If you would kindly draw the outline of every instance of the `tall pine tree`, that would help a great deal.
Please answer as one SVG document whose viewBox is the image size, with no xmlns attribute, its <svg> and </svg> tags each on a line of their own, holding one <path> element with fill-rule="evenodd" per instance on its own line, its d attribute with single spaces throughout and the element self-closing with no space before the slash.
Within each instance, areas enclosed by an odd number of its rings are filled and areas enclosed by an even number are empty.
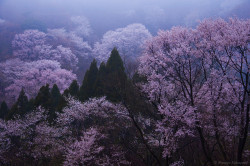
<svg viewBox="0 0 250 166">
<path fill-rule="evenodd" d="M 111 54 L 107 62 L 106 67 L 107 71 L 110 72 L 116 72 L 114 71 L 124 72 L 125 70 L 123 63 L 123 62 L 117 49 L 118 48 L 114 48 L 111 52 Z"/>
<path fill-rule="evenodd" d="M 106 74 L 104 82 L 104 93 L 107 97 L 107 99 L 114 102 L 118 102 L 121 101 L 123 96 L 124 96 L 125 88 L 127 80 L 127 76 L 126 75 L 125 70 L 122 59 L 121 58 L 117 49 L 115 48 L 114 48 L 111 53 L 110 57 L 107 62 L 106 67 Z"/>
<path fill-rule="evenodd" d="M 38 94 L 35 99 L 34 102 L 35 107 L 41 106 L 46 109 L 50 109 L 51 107 L 51 97 L 49 85 L 47 84 L 46 86 L 42 86 L 39 91 Z"/>
<path fill-rule="evenodd" d="M 54 84 L 51 90 L 51 95 L 49 104 L 50 104 L 49 112 L 49 116 L 48 119 L 51 124 L 54 120 L 55 120 L 57 116 L 57 112 L 61 112 L 61 110 L 62 110 L 65 105 L 66 107 L 66 102 L 62 96 L 58 87 L 56 84 Z"/>
<path fill-rule="evenodd" d="M 28 112 L 30 111 L 28 98 L 25 93 L 23 88 L 20 93 L 17 101 L 12 107 L 7 116 L 7 119 L 12 119 L 15 115 L 19 115 L 22 116 Z"/>
<path fill-rule="evenodd" d="M 98 73 L 97 80 L 95 86 L 95 96 L 100 97 L 105 95 L 104 92 L 105 76 L 106 78 L 107 73 L 106 69 L 106 65 L 103 61 L 100 65 Z"/>
<path fill-rule="evenodd" d="M 97 79 L 98 72 L 97 63 L 95 59 L 94 59 L 91 64 L 89 69 L 86 71 L 82 85 L 80 88 L 79 95 L 80 100 L 83 101 L 87 100 L 87 99 L 95 96 L 95 86 Z"/>
<path fill-rule="evenodd" d="M 73 97 L 78 97 L 79 91 L 79 86 L 77 80 L 72 80 L 74 81 L 70 84 L 69 88 L 64 91 L 64 95 L 68 97 L 69 95 Z"/>
<path fill-rule="evenodd" d="M 58 107 L 58 106 L 62 97 L 58 87 L 56 84 L 54 84 L 51 90 L 51 109 L 56 109 L 57 111 Z"/>
<path fill-rule="evenodd" d="M 7 115 L 9 110 L 7 105 L 5 101 L 4 100 L 1 104 L 0 109 L 0 117 L 1 119 L 5 119 L 6 115 Z"/>
</svg>

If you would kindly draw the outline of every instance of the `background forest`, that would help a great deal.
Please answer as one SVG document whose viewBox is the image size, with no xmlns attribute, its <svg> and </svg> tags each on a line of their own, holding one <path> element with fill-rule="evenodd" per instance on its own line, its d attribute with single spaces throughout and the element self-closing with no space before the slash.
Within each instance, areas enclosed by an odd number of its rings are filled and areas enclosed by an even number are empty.
<svg viewBox="0 0 250 166">
<path fill-rule="evenodd" d="M 200 3 L 196 0 L 175 2 L 170 0 L 154 2 L 150 0 L 144 3 L 140 0 L 129 3 L 122 0 L 103 2 L 99 0 L 89 1 L 60 2 L 60 0 L 30 2 L 0 0 L 0 165 L 158 165 L 169 165 L 173 166 L 186 165 L 248 165 L 250 161 L 250 139 L 249 135 L 250 109 L 250 37 L 249 2 L 244 0 L 235 1 L 225 0 L 211 2 L 204 0 Z"/>
</svg>

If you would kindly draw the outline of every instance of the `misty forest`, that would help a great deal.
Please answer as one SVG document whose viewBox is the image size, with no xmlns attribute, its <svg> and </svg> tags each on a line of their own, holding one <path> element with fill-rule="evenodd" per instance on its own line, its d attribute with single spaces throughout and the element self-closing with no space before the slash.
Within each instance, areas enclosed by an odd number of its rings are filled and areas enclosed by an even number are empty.
<svg viewBox="0 0 250 166">
<path fill-rule="evenodd" d="M 147 166 L 185 166 L 250 165 L 250 0 L 242 0 L 104 0 L 0 0 L 0 165 L 15 166 Z"/>
</svg>

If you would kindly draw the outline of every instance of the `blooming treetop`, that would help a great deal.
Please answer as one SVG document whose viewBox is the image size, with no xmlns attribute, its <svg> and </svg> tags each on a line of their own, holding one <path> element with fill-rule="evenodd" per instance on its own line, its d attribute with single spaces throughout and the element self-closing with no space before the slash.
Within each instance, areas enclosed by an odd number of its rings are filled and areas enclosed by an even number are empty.
<svg viewBox="0 0 250 166">
<path fill-rule="evenodd" d="M 73 98 L 68 98 L 68 105 L 63 111 L 63 113 L 58 115 L 57 124 L 62 127 L 63 126 L 67 126 L 70 128 L 81 137 L 81 141 L 76 142 L 69 147 L 69 151 L 67 152 L 65 164 L 67 165 L 82 164 L 89 161 L 94 164 L 101 165 L 111 165 L 119 163 L 128 164 L 128 163 L 124 158 L 124 154 L 118 146 L 113 145 L 113 142 L 111 141 L 112 145 L 110 145 L 108 140 L 110 132 L 117 127 L 122 125 L 115 123 L 115 120 L 120 119 L 120 121 L 124 127 L 129 127 L 131 124 L 129 120 L 128 114 L 125 108 L 119 104 L 113 104 L 106 100 L 104 96 L 101 98 L 94 98 L 87 101 L 83 103 Z M 92 125 L 99 130 L 98 134 L 96 130 L 90 129 L 87 133 L 81 133 L 87 129 L 87 125 L 83 125 L 85 121 L 92 120 L 97 121 Z M 98 141 L 99 139 L 105 140 L 106 143 L 97 147 L 97 144 L 95 144 L 94 140 Z M 113 156 L 107 156 L 106 151 L 111 151 Z M 85 134 L 89 135 L 89 137 L 85 138 Z M 82 147 L 91 147 L 86 149 Z M 77 127 L 74 125 L 77 124 Z M 80 136 L 83 135 L 83 137 Z"/>
<path fill-rule="evenodd" d="M 23 32 L 25 33 L 15 35 L 13 42 L 12 40 L 12 45 L 14 50 L 13 55 L 24 61 L 32 61 L 46 59 L 51 60 L 55 60 L 61 63 L 63 67 L 68 68 L 75 68 L 78 62 L 78 59 L 72 52 L 69 48 L 66 48 L 60 45 L 53 48 L 52 45 L 47 44 L 47 34 L 44 33 L 37 30 L 27 30 Z"/>
<path fill-rule="evenodd" d="M 144 25 L 140 24 L 132 24 L 123 28 L 119 28 L 113 31 L 109 31 L 104 34 L 102 39 L 101 42 L 97 42 L 94 47 L 93 52 L 98 60 L 102 61 L 106 61 L 108 58 L 113 48 L 116 47 L 123 58 L 127 59 L 132 58 L 133 60 L 141 54 L 142 47 L 145 41 L 151 37 L 151 35 Z"/>
<path fill-rule="evenodd" d="M 87 56 L 88 58 L 88 55 L 91 51 L 92 49 L 88 42 L 83 41 L 82 37 L 81 37 L 77 35 L 72 31 L 68 32 L 63 28 L 59 29 L 48 29 L 48 36 L 51 37 L 52 37 L 52 44 L 55 43 L 61 44 L 64 46 L 71 48 L 72 52 L 74 52 L 75 55 L 78 55 L 86 57 Z"/>
<path fill-rule="evenodd" d="M 16 99 L 18 95 L 23 87 L 28 97 L 35 97 L 37 93 L 41 86 L 48 84 L 51 86 L 57 84 L 61 92 L 67 88 L 74 79 L 76 79 L 76 75 L 69 71 L 61 68 L 60 62 L 49 60 L 41 60 L 30 62 L 24 62 L 18 59 L 12 59 L 0 64 L 0 68 L 3 72 L 5 76 L 5 80 L 9 85 L 4 89 L 10 98 L 14 97 Z"/>
<path fill-rule="evenodd" d="M 246 132 L 249 122 L 249 109 L 247 109 L 247 97 L 250 93 L 249 89 L 249 72 L 250 67 L 249 44 L 250 20 L 231 19 L 227 22 L 221 19 L 214 20 L 208 19 L 201 22 L 196 29 L 192 29 L 180 27 L 175 27 L 170 30 L 164 31 L 160 31 L 157 36 L 147 42 L 145 49 L 144 55 L 141 59 L 140 73 L 147 77 L 147 82 L 142 85 L 143 91 L 147 93 L 151 101 L 157 105 L 159 111 L 163 117 L 158 126 L 159 130 L 164 136 L 166 141 L 163 145 L 165 149 L 163 154 L 168 156 L 175 151 L 179 144 L 178 139 L 180 137 L 191 136 L 195 128 L 202 144 L 204 154 L 209 162 L 213 164 L 214 155 L 211 151 L 211 147 L 216 146 L 222 154 L 224 161 L 230 160 L 229 154 L 233 147 L 237 147 L 237 160 L 242 162 L 242 155 L 247 136 Z M 236 135 L 240 136 L 237 146 L 233 141 Z M 231 149 L 223 147 L 224 142 L 231 146 Z M 173 140 L 172 144 L 168 144 L 167 140 Z M 178 124 L 174 128 L 178 130 L 173 131 L 173 125 Z M 209 139 L 204 137 L 209 135 Z M 177 120 L 181 117 L 181 121 Z"/>
<path fill-rule="evenodd" d="M 118 104 L 116 105 L 109 102 L 103 98 L 96 99 L 98 98 L 91 99 L 84 103 L 82 103 L 72 98 L 68 98 L 69 104 L 64 110 L 62 114 L 58 114 L 58 118 L 56 122 L 52 127 L 46 120 L 47 114 L 46 110 L 40 107 L 33 111 L 26 114 L 24 118 L 16 117 L 15 119 L 7 121 L 0 120 L 0 159 L 4 164 L 13 163 L 13 159 L 18 162 L 20 159 L 20 162 L 31 158 L 34 163 L 38 162 L 40 158 L 50 159 L 59 155 L 64 156 L 63 164 L 67 166 L 69 165 L 84 164 L 106 165 L 123 164 L 129 164 L 124 158 L 124 154 L 118 146 L 109 146 L 107 136 L 108 132 L 102 131 L 102 126 L 97 124 L 89 127 L 85 125 L 84 127 L 79 126 L 79 124 L 83 123 L 93 115 L 98 116 L 102 119 L 112 119 L 114 114 L 118 118 L 127 117 L 126 110 Z M 112 153 L 110 156 L 104 151 L 111 151 Z M 105 145 L 101 143 L 105 141 Z M 106 129 L 107 131 L 111 129 Z M 112 129 L 111 124 L 110 127 Z"/>
</svg>

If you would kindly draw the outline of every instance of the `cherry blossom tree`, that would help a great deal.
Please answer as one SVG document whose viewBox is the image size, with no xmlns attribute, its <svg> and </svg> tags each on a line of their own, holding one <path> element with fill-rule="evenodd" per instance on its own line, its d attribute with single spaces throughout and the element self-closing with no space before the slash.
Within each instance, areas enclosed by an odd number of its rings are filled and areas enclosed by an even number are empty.
<svg viewBox="0 0 250 166">
<path fill-rule="evenodd" d="M 52 38 L 51 40 L 51 44 L 58 44 L 71 48 L 72 52 L 76 55 L 79 56 L 88 57 L 90 53 L 92 50 L 91 46 L 85 41 L 83 41 L 83 38 L 75 34 L 74 31 L 66 31 L 66 29 L 62 28 L 60 29 L 48 29 L 48 35 L 49 39 Z"/>
<path fill-rule="evenodd" d="M 66 48 L 61 45 L 55 47 L 55 48 L 48 44 L 47 41 L 48 35 L 43 32 L 41 32 L 37 30 L 27 30 L 23 32 L 25 33 L 15 35 L 13 42 L 12 40 L 12 45 L 14 50 L 13 52 L 14 56 L 24 61 L 32 61 L 46 59 L 51 60 L 55 60 L 61 63 L 62 67 L 67 68 L 75 68 L 78 62 L 78 59 L 72 52 L 69 48 Z"/>
<path fill-rule="evenodd" d="M 67 126 L 73 131 L 74 135 L 78 137 L 80 141 L 75 142 L 69 147 L 67 152 L 66 157 L 65 165 L 84 164 L 86 162 L 98 165 L 103 165 L 126 164 L 130 164 L 126 160 L 122 148 L 115 144 L 111 138 L 113 137 L 117 138 L 120 135 L 114 136 L 116 135 L 110 136 L 110 133 L 114 132 L 117 129 L 121 128 L 121 125 L 127 129 L 131 124 L 129 120 L 128 113 L 122 105 L 118 104 L 113 104 L 106 100 L 104 96 L 101 98 L 93 98 L 83 103 L 73 98 L 68 98 L 68 106 L 64 109 L 62 114 L 59 114 L 57 121 L 59 127 Z M 119 121 L 121 123 L 115 123 Z M 109 155 L 110 151 L 112 153 Z"/>
<path fill-rule="evenodd" d="M 72 27 L 65 29 L 66 28 L 52 29 L 48 29 L 48 35 L 50 43 L 53 45 L 57 44 L 62 45 L 65 47 L 69 47 L 75 55 L 83 57 L 85 57 L 85 59 L 89 58 L 90 54 L 92 50 L 91 46 L 85 41 L 87 37 L 91 34 L 92 30 L 89 22 L 87 18 L 83 16 L 74 16 L 70 18 L 72 24 L 73 22 Z"/>
<path fill-rule="evenodd" d="M 221 145 L 225 139 L 230 139 L 222 134 L 226 131 L 229 136 L 232 136 L 229 143 L 232 144 L 236 139 L 237 141 L 235 151 L 235 157 L 238 162 L 242 162 L 245 151 L 246 140 L 248 136 L 249 120 L 249 95 L 250 97 L 249 78 L 250 65 L 249 62 L 250 59 L 249 54 L 249 40 L 250 20 L 240 20 L 236 18 L 235 19 L 231 19 L 227 22 L 221 19 L 214 21 L 208 19 L 200 23 L 200 24 L 197 28 L 200 33 L 203 40 L 199 46 L 204 48 L 203 55 L 210 57 L 210 63 L 215 63 L 216 66 L 214 70 L 217 71 L 218 77 L 223 78 L 223 84 L 220 85 L 221 89 L 218 89 L 217 96 L 218 96 L 217 100 L 213 99 L 213 106 L 217 108 L 213 110 L 214 114 L 222 114 L 229 113 L 229 118 L 226 122 L 223 118 L 215 117 L 213 119 L 214 123 L 216 140 L 219 145 L 219 148 L 225 160 L 230 158 L 226 148 Z M 224 128 L 229 128 L 229 130 L 222 130 Z M 224 100 L 220 101 L 220 96 Z M 225 102 L 222 106 L 221 102 Z M 214 91 L 214 86 L 212 86 L 212 87 Z M 219 133 L 220 130 L 223 132 Z"/>
<path fill-rule="evenodd" d="M 48 112 L 44 109 L 40 107 L 22 117 L 15 117 L 15 119 L 7 121 L 0 120 L 0 157 L 2 164 L 16 164 L 28 162 L 30 163 L 37 164 L 42 159 L 51 159 L 55 157 L 63 156 L 63 165 L 72 165 L 85 164 L 89 165 L 93 164 L 98 165 L 103 165 L 130 164 L 126 160 L 122 148 L 112 142 L 109 142 L 108 133 L 114 129 L 114 125 L 107 128 L 106 123 L 112 123 L 117 119 L 122 119 L 125 121 L 128 119 L 126 109 L 119 104 L 113 104 L 109 102 L 104 98 L 94 98 L 84 103 L 82 103 L 72 98 L 68 99 L 69 104 L 63 111 L 63 113 L 59 113 L 56 122 L 53 126 L 49 125 L 47 118 Z M 87 121 L 91 120 L 95 120 L 95 122 L 88 125 Z M 126 122 L 121 121 L 125 127 L 130 124 Z M 91 119 L 98 116 L 100 119 Z"/>
<path fill-rule="evenodd" d="M 19 34 L 15 35 L 13 42 L 12 40 L 12 45 L 15 50 L 13 53 L 15 57 L 20 57 L 20 59 L 27 60 L 37 60 L 36 57 L 37 59 L 36 51 L 32 49 L 35 48 L 37 46 L 45 45 L 46 41 L 46 34 L 37 30 L 25 30 L 23 34 Z"/>
<path fill-rule="evenodd" d="M 21 91 L 22 87 L 29 98 L 35 97 L 37 93 L 41 86 L 48 84 L 52 87 L 56 83 L 62 93 L 69 86 L 72 81 L 76 79 L 76 75 L 69 71 L 61 68 L 60 62 L 49 60 L 41 60 L 30 62 L 24 62 L 18 59 L 12 59 L 0 64 L 0 69 L 6 77 L 5 82 L 9 83 L 5 90 L 6 95 L 11 101 L 14 97 L 15 101 L 18 96 L 18 93 Z"/>
<path fill-rule="evenodd" d="M 119 28 L 113 31 L 109 31 L 104 34 L 103 37 L 100 42 L 95 43 L 93 51 L 93 53 L 98 60 L 101 61 L 105 61 L 109 58 L 110 53 L 114 47 L 118 47 L 117 48 L 123 59 L 128 60 L 131 58 L 134 60 L 141 54 L 142 48 L 143 43 L 144 44 L 145 40 L 149 39 L 151 36 L 150 32 L 148 31 L 144 25 L 140 24 L 132 24 L 123 28 Z"/>
<path fill-rule="evenodd" d="M 63 135 L 67 135 L 67 130 L 59 129 L 51 126 L 45 121 L 46 117 L 46 111 L 40 107 L 34 111 L 27 114 L 24 118 L 17 117 L 13 120 L 6 121 L 0 120 L 0 128 L 1 132 L 0 137 L 1 140 L 0 145 L 0 157 L 3 164 L 18 164 L 23 163 L 28 160 L 32 159 L 33 162 L 37 162 L 42 158 L 49 158 L 58 155 L 65 150 Z"/>
<path fill-rule="evenodd" d="M 67 148 L 67 151 L 65 155 L 66 157 L 64 164 L 65 165 L 69 166 L 70 165 L 74 165 L 83 164 L 91 161 L 92 163 L 95 159 L 96 155 L 100 153 L 103 149 L 103 147 L 97 145 L 96 142 L 97 144 L 96 140 L 101 139 L 100 134 L 101 133 L 98 133 L 96 129 L 95 129 L 92 128 L 87 131 L 83 133 L 83 135 L 80 139 L 80 141 L 76 141 Z"/>
<path fill-rule="evenodd" d="M 144 55 L 141 59 L 140 73 L 147 77 L 147 82 L 142 85 L 143 91 L 147 93 L 150 100 L 157 108 L 162 117 L 158 126 L 158 131 L 163 134 L 163 139 L 164 155 L 168 157 L 178 149 L 182 147 L 180 139 L 189 136 L 199 138 L 201 147 L 207 162 L 214 166 L 214 161 L 219 159 L 229 162 L 235 161 L 242 162 L 248 130 L 249 120 L 249 105 L 247 105 L 249 98 L 249 41 L 248 37 L 250 29 L 250 21 L 235 19 L 228 20 L 228 22 L 221 19 L 213 20 L 208 19 L 201 22 L 196 29 L 192 29 L 180 27 L 175 27 L 170 30 L 164 31 L 160 31 L 157 36 L 147 42 Z"/>
</svg>

